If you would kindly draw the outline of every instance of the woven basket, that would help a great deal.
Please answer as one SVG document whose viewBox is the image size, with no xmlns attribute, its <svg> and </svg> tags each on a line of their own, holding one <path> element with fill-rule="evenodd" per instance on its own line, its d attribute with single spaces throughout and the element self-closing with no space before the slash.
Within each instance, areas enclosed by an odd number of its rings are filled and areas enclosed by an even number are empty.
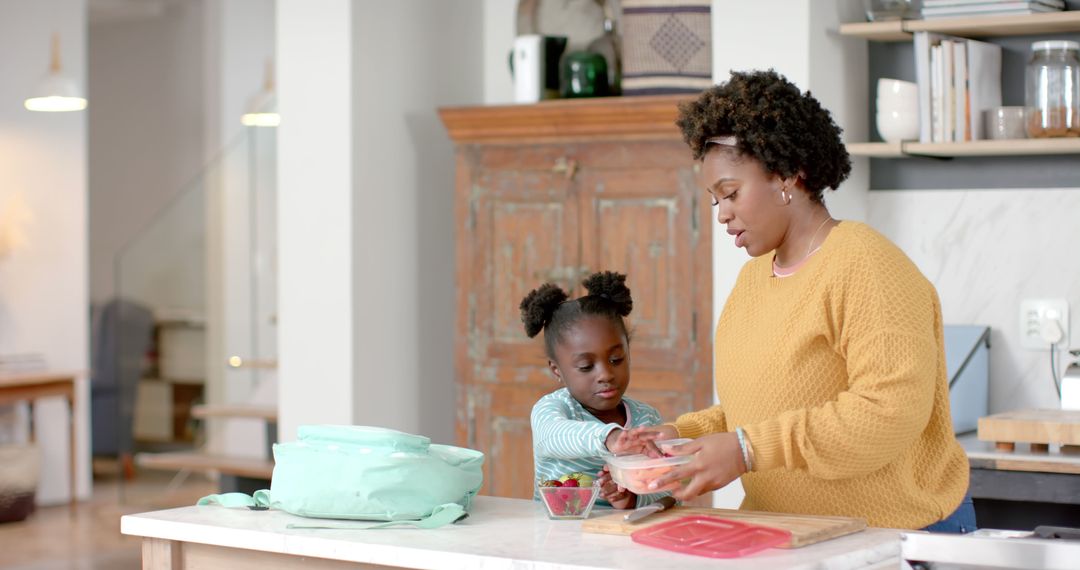
<svg viewBox="0 0 1080 570">
<path fill-rule="evenodd" d="M 712 86 L 711 35 L 711 0 L 622 0 L 623 71 L 622 86 L 624 95 L 643 95 L 699 92 Z"/>
<path fill-rule="evenodd" d="M 33 510 L 35 503 L 34 498 L 39 479 L 40 467 L 40 451 L 35 445 L 22 445 L 6 444 L 0 446 L 0 523 L 24 520 Z"/>
</svg>

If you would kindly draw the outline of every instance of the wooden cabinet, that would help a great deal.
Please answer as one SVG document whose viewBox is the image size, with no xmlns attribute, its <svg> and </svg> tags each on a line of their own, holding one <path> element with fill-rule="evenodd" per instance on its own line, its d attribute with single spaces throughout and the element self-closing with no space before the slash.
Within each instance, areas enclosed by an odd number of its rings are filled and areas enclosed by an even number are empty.
<svg viewBox="0 0 1080 570">
<path fill-rule="evenodd" d="M 711 336 L 712 322 L 711 246 L 712 212 L 697 181 L 695 165 L 674 124 L 678 97 L 641 97 L 548 102 L 532 105 L 441 109 L 440 113 L 456 146 L 456 232 L 457 336 L 455 342 L 455 377 L 458 403 L 457 443 L 486 452 L 484 494 L 514 497 L 532 496 L 533 466 L 529 413 L 537 399 L 558 387 L 548 372 L 541 340 L 526 338 L 517 305 L 527 292 L 546 281 L 558 282 L 577 297 L 582 279 L 595 270 L 625 271 L 636 305 L 630 317 L 632 373 L 629 395 L 657 407 L 665 418 L 710 405 L 712 391 Z"/>
<path fill-rule="evenodd" d="M 864 38 L 875 42 L 894 42 L 911 41 L 915 31 L 926 31 L 979 39 L 994 37 L 1029 35 L 1066 34 L 1080 32 L 1080 11 L 1063 11 L 1028 15 L 974 16 L 943 19 L 845 23 L 839 27 L 841 35 Z M 923 143 L 916 141 L 892 143 L 886 142 L 848 142 L 846 146 L 852 155 L 879 158 L 904 158 L 910 156 L 951 157 L 1049 155 L 1080 154 L 1080 138 L 1040 138 L 1015 140 L 982 140 L 963 142 L 949 142 Z"/>
</svg>

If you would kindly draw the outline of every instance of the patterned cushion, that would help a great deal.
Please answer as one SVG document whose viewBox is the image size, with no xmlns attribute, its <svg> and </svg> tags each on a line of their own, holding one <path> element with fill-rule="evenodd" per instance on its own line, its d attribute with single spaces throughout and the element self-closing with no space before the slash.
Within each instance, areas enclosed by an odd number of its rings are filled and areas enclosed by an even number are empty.
<svg viewBox="0 0 1080 570">
<path fill-rule="evenodd" d="M 623 60 L 623 77 L 622 86 L 624 95 L 641 95 L 675 93 L 696 93 L 712 86 L 711 39 L 711 0 L 622 0 Z"/>
</svg>

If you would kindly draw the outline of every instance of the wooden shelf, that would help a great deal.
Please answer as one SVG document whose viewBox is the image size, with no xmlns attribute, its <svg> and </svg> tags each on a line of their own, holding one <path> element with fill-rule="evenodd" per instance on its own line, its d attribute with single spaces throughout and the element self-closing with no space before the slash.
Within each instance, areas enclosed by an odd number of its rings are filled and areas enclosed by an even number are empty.
<svg viewBox="0 0 1080 570">
<path fill-rule="evenodd" d="M 903 143 L 871 142 L 873 143 L 846 143 L 846 147 L 849 153 L 853 156 L 861 156 L 877 158 L 903 158 L 906 156 L 903 151 Z"/>
<path fill-rule="evenodd" d="M 909 41 L 913 33 L 919 31 L 927 31 L 954 35 L 971 38 L 1002 36 L 1080 32 L 1080 10 L 1027 15 L 963 17 L 926 20 L 910 20 L 879 22 L 864 22 L 841 24 L 840 35 L 860 37 L 873 41 L 889 42 Z"/>
<path fill-rule="evenodd" d="M 865 156 L 877 158 L 904 158 L 912 156 L 945 157 L 1010 156 L 1041 155 L 1080 154 L 1080 138 L 1054 138 L 1003 140 L 985 140 L 957 143 L 921 143 L 915 142 L 893 143 L 852 143 L 847 145 L 849 153 L 855 156 Z"/>
<path fill-rule="evenodd" d="M 959 143 L 904 143 L 903 148 L 905 153 L 925 156 L 948 157 L 975 156 L 1012 156 L 1066 154 L 1080 154 L 1080 138 L 1045 138 L 1041 139 L 995 140 L 984 140 Z"/>
<path fill-rule="evenodd" d="M 904 29 L 907 21 L 895 20 L 897 21 L 873 22 L 865 22 L 845 23 L 840 25 L 840 34 L 846 36 L 861 37 L 872 41 L 891 42 L 911 41 L 913 35 Z"/>
</svg>

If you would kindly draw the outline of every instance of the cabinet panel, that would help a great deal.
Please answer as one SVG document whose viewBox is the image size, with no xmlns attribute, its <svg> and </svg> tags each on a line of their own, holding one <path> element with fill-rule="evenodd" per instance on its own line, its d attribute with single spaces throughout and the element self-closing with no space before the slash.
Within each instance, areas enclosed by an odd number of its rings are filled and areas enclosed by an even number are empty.
<svg viewBox="0 0 1080 570">
<path fill-rule="evenodd" d="M 473 168 L 477 175 L 470 187 L 470 219 L 465 235 L 468 252 L 474 263 L 467 290 L 468 301 L 472 309 L 472 351 L 485 357 L 475 365 L 490 367 L 504 361 L 511 366 L 519 366 L 522 360 L 535 363 L 537 344 L 526 337 L 518 308 L 520 301 L 529 291 L 548 280 L 555 281 L 566 287 L 572 285 L 580 264 L 578 214 L 567 175 L 555 168 L 557 161 L 527 148 L 513 154 L 498 147 L 491 152 L 485 149 L 477 154 L 477 164 L 490 163 L 486 169 Z"/>
</svg>

